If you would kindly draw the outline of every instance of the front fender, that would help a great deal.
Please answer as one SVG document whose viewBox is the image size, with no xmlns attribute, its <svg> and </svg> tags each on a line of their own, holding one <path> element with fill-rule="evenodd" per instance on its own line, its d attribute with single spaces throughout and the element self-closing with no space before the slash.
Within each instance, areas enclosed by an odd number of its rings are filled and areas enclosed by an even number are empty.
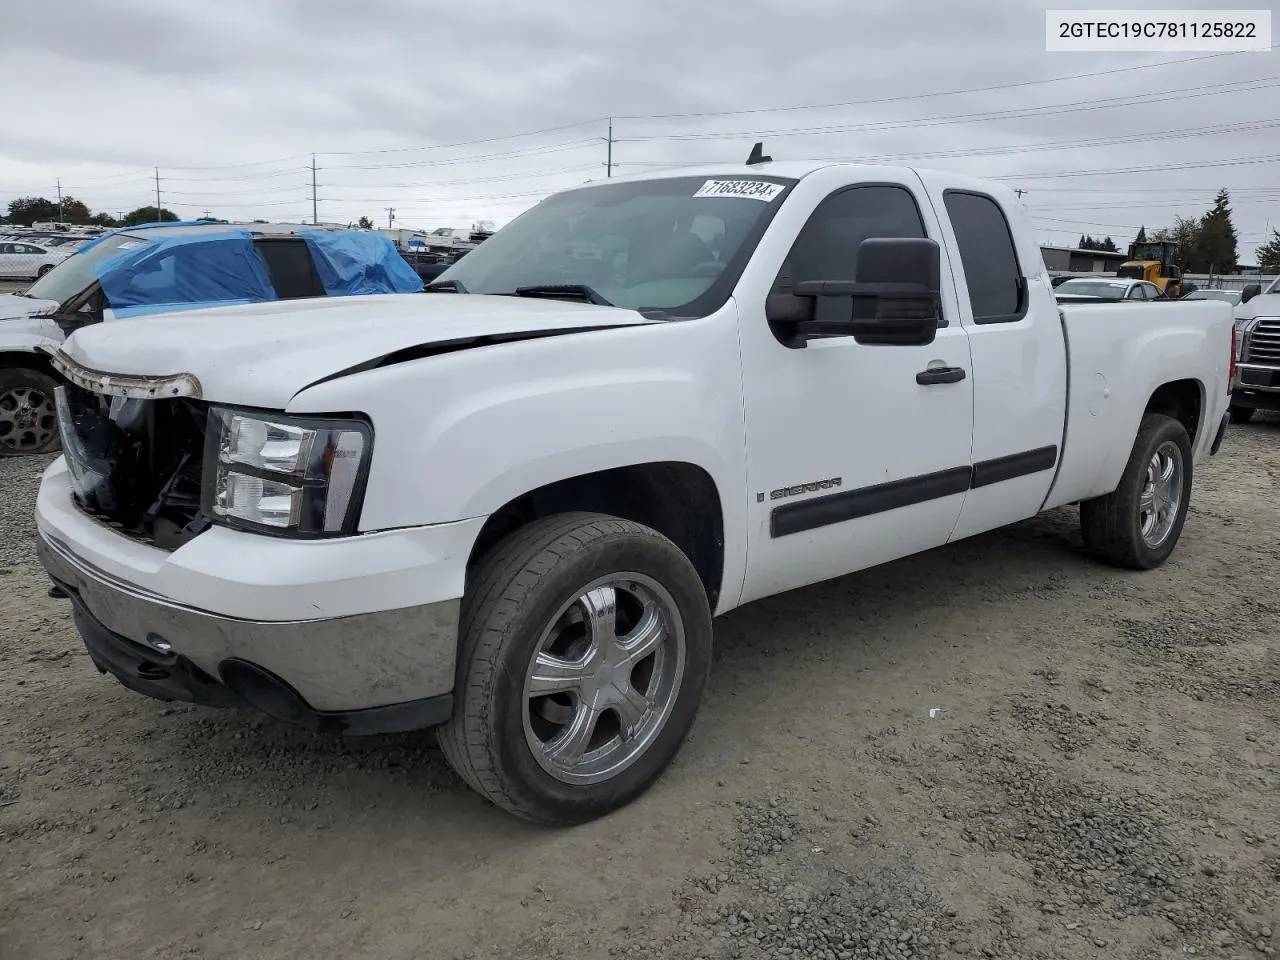
<svg viewBox="0 0 1280 960">
<path fill-rule="evenodd" d="M 361 411 L 374 422 L 373 454 L 360 525 L 365 530 L 450 522 L 490 515 L 512 499 L 553 482 L 613 468 L 652 462 L 683 462 L 702 468 L 716 484 L 724 513 L 726 590 L 741 581 L 741 571 L 729 569 L 745 552 L 745 430 L 735 312 L 731 304 L 719 314 L 705 319 L 596 331 L 477 348 L 418 359 L 318 384 L 301 392 L 289 406 L 289 412 Z"/>
<path fill-rule="evenodd" d="M 0 321 L 0 353 L 24 353 L 45 355 L 44 347 L 55 351 L 63 339 L 55 323 L 47 318 L 33 317 L 20 317 Z"/>
</svg>

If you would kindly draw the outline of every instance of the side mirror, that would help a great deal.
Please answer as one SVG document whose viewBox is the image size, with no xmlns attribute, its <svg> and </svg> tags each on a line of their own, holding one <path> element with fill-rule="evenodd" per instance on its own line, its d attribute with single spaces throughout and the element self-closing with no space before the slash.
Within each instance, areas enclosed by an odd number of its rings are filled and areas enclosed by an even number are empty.
<svg viewBox="0 0 1280 960">
<path fill-rule="evenodd" d="M 1261 294 L 1261 284 L 1248 284 L 1243 289 L 1240 303 L 1246 303 L 1255 297 Z"/>
<path fill-rule="evenodd" d="M 765 309 L 769 320 L 790 326 L 792 346 L 803 346 L 808 339 L 851 335 L 858 343 L 870 345 L 926 345 L 934 341 L 941 315 L 940 248 L 936 241 L 924 238 L 867 238 L 858 247 L 853 281 L 805 281 L 795 284 L 794 295 L 775 294 Z"/>
</svg>

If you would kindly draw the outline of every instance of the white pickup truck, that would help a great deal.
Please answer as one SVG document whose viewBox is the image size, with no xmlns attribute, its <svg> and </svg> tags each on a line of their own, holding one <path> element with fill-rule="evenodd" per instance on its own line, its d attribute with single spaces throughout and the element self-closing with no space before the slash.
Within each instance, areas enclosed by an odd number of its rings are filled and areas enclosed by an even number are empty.
<svg viewBox="0 0 1280 960">
<path fill-rule="evenodd" d="M 421 294 L 241 306 L 79 329 L 55 355 L 65 453 L 46 470 L 38 496 L 39 547 L 56 595 L 67 595 L 92 661 L 134 690 L 157 698 L 249 707 L 311 728 L 355 734 L 437 726 L 444 754 L 467 782 L 501 808 L 538 823 L 569 825 L 602 815 L 638 797 L 672 761 L 693 721 L 711 664 L 712 618 L 759 598 L 873 566 L 1079 502 L 1084 545 L 1105 562 L 1152 569 L 1169 557 L 1185 523 L 1195 462 L 1217 450 L 1225 428 L 1234 353 L 1231 307 L 1223 302 L 1058 305 L 1033 232 L 1009 189 L 983 180 L 898 167 L 761 163 L 608 180 L 552 195 L 499 231 Z"/>
</svg>

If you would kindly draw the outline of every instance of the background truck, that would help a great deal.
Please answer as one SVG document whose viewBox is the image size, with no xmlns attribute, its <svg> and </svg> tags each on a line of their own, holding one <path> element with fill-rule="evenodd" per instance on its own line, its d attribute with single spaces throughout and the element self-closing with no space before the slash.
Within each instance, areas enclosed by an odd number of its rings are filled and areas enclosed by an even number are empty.
<svg viewBox="0 0 1280 960">
<path fill-rule="evenodd" d="M 290 224 L 227 224 L 223 222 L 197 221 L 142 225 L 109 232 L 77 248 L 21 294 L 0 295 L 0 457 L 56 451 L 59 441 L 53 391 L 60 381 L 47 358 L 69 332 L 89 324 L 164 312 L 198 310 L 218 305 L 357 294 L 419 292 L 424 284 L 385 237 L 375 233 Z"/>
<path fill-rule="evenodd" d="M 1169 241 L 1149 241 L 1131 244 L 1128 253 L 1128 260 L 1121 265 L 1117 272 L 1118 277 L 1149 282 L 1157 286 L 1169 298 L 1179 298 L 1182 294 L 1182 271 L 1176 264 L 1177 243 Z"/>
<path fill-rule="evenodd" d="M 608 180 L 547 197 L 457 263 L 421 296 L 246 306 L 75 332 L 54 360 L 71 385 L 59 392 L 66 453 L 45 472 L 36 504 L 40 555 L 99 668 L 150 697 L 252 707 L 300 725 L 355 734 L 437 726 L 445 755 L 466 781 L 501 808 L 540 824 L 572 824 L 602 815 L 638 797 L 672 761 L 694 719 L 711 663 L 712 619 L 750 601 L 897 559 L 1078 502 L 1085 547 L 1104 561 L 1139 570 L 1163 564 L 1183 532 L 1196 461 L 1217 451 L 1225 429 L 1233 357 L 1231 308 L 1223 302 L 1057 305 L 1035 236 L 1008 188 L 982 180 L 897 167 L 760 163 Z"/>
<path fill-rule="evenodd" d="M 1248 422 L 1257 410 L 1280 412 L 1280 278 L 1276 278 L 1264 292 L 1259 284 L 1249 284 L 1243 290 L 1240 304 L 1234 308 L 1237 361 L 1230 415 L 1233 422 Z"/>
</svg>

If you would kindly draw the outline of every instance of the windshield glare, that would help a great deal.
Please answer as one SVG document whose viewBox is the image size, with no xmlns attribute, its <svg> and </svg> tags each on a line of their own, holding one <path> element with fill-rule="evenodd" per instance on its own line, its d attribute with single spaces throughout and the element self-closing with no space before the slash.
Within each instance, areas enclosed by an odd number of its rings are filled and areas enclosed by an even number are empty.
<svg viewBox="0 0 1280 960">
<path fill-rule="evenodd" d="M 712 181 L 698 176 L 590 186 L 551 196 L 507 225 L 439 276 L 435 283 L 456 282 L 469 294 L 512 294 L 520 287 L 540 285 L 586 285 L 614 305 L 626 308 L 708 314 L 722 304 L 791 180 L 773 177 L 736 178 Z M 707 184 L 732 183 L 728 191 Z"/>
<path fill-rule="evenodd" d="M 98 280 L 96 267 L 124 250 L 149 242 L 142 238 L 126 235 L 120 235 L 105 239 L 88 250 L 78 251 L 60 263 L 29 287 L 26 292 L 29 297 L 57 302 L 60 306 L 80 295 Z"/>
<path fill-rule="evenodd" d="M 1277 277 L 1263 292 L 1267 294 L 1280 294 L 1280 277 Z"/>
<path fill-rule="evenodd" d="M 1126 285 L 1095 281 L 1083 281 L 1071 280 L 1065 282 L 1058 287 L 1059 293 L 1117 299 L 1121 299 L 1126 291 Z"/>
</svg>

